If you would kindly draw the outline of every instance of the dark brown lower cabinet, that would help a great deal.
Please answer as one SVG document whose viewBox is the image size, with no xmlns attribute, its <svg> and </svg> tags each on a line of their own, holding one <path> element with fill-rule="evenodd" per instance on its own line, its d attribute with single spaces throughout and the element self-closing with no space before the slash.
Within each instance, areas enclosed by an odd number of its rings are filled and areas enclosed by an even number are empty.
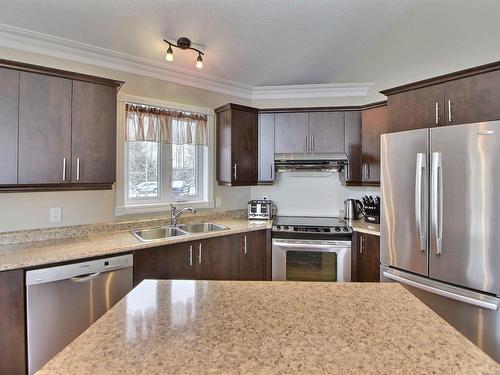
<svg viewBox="0 0 500 375">
<path fill-rule="evenodd" d="M 24 270 L 20 269 L 18 270 L 6 271 L 0 272 L 0 374 L 7 374 L 11 375 L 26 374 L 26 343 L 25 320 L 24 275 Z"/>
<path fill-rule="evenodd" d="M 353 236 L 351 256 L 351 280 L 357 282 L 376 282 L 380 281 L 380 237 L 375 235 L 368 234 L 357 232 L 355 232 Z"/>
<path fill-rule="evenodd" d="M 239 280 L 268 280 L 267 273 L 268 252 L 266 231 L 256 231 L 254 232 L 249 232 L 242 235 L 235 235 L 240 239 L 239 268 Z"/>
<path fill-rule="evenodd" d="M 244 233 L 242 234 L 216 237 L 199 241 L 193 241 L 177 244 L 136 251 L 134 255 L 134 285 L 138 284 L 145 279 L 188 279 L 211 280 L 268 280 L 268 268 L 269 250 L 266 230 Z"/>
</svg>

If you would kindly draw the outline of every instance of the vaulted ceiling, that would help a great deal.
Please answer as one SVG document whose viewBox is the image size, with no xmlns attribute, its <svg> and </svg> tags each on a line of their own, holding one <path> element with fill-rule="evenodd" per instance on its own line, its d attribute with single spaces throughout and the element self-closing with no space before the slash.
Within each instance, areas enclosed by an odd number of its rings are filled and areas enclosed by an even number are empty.
<svg viewBox="0 0 500 375">
<path fill-rule="evenodd" d="M 57 0 L 3 0 L 0 12 L 0 22 L 6 24 L 119 52 L 156 62 L 187 69 L 195 74 L 210 75 L 251 86 L 270 85 L 322 84 L 334 82 L 337 74 L 347 67 L 365 47 L 375 40 L 392 24 L 412 8 L 417 0 L 210 0 L 141 0 L 116 0 L 112 1 L 92 0 L 67 1 Z M 174 40 L 182 36 L 187 36 L 195 43 L 203 45 L 206 53 L 205 66 L 201 73 L 194 68 L 196 56 L 194 52 L 174 50 L 175 61 L 169 64 L 165 60 L 166 47 L 162 40 L 166 36 Z"/>
</svg>

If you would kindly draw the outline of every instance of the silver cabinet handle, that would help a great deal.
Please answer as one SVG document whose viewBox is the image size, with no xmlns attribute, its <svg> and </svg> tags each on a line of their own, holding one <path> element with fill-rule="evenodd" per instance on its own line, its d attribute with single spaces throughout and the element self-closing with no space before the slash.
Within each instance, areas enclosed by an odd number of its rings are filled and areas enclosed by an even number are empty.
<svg viewBox="0 0 500 375">
<path fill-rule="evenodd" d="M 448 120 L 450 124 L 452 121 L 452 107 L 451 100 L 448 100 Z"/>
<path fill-rule="evenodd" d="M 201 264 L 202 262 L 202 244 L 200 243 L 198 247 L 198 263 Z"/>
<path fill-rule="evenodd" d="M 315 138 L 313 134 L 311 137 L 311 151 L 314 151 L 315 149 Z"/>
<path fill-rule="evenodd" d="M 437 152 L 433 152 L 432 157 L 432 173 L 431 178 L 432 180 L 431 185 L 432 197 L 431 212 L 432 216 L 431 221 L 431 226 L 434 236 L 435 236 L 436 246 L 434 254 L 438 255 L 442 253 L 442 221 L 443 201 L 442 178 L 442 168 L 441 153 Z"/>
<path fill-rule="evenodd" d="M 63 158 L 62 169 L 62 180 L 65 181 L 66 179 L 66 167 L 67 161 L 66 157 Z"/>
<path fill-rule="evenodd" d="M 233 170 L 234 168 L 234 174 L 233 172 L 234 180 L 238 179 L 237 178 L 237 163 L 234 163 Z"/>
<path fill-rule="evenodd" d="M 420 251 L 425 251 L 425 237 L 424 226 L 422 225 L 423 207 L 423 191 L 422 186 L 424 170 L 425 170 L 425 159 L 423 153 L 417 153 L 416 163 L 415 194 L 415 219 L 417 230 L 419 234 L 420 244 Z"/>
<path fill-rule="evenodd" d="M 80 158 L 77 158 L 76 165 L 76 180 L 79 181 L 80 179 Z"/>
<path fill-rule="evenodd" d="M 270 166 L 271 170 L 270 179 L 273 180 L 274 178 L 273 179 L 274 170 L 274 166 L 272 163 Z"/>
<path fill-rule="evenodd" d="M 366 163 L 367 169 L 367 178 L 370 179 L 370 164 L 368 163 Z"/>
<path fill-rule="evenodd" d="M 308 136 L 305 136 L 305 141 L 304 150 L 307 151 L 308 151 Z"/>
<path fill-rule="evenodd" d="M 435 124 L 438 125 L 439 123 L 439 105 L 437 101 L 435 104 Z"/>
<path fill-rule="evenodd" d="M 243 238 L 243 246 L 244 254 L 247 254 L 247 238 L 246 234 Z"/>
<path fill-rule="evenodd" d="M 189 265 L 192 266 L 193 264 L 193 247 L 194 246 L 190 245 L 189 250 Z"/>
<path fill-rule="evenodd" d="M 363 254 L 364 246 L 364 239 L 362 234 L 358 235 L 360 236 L 360 254 Z"/>
</svg>

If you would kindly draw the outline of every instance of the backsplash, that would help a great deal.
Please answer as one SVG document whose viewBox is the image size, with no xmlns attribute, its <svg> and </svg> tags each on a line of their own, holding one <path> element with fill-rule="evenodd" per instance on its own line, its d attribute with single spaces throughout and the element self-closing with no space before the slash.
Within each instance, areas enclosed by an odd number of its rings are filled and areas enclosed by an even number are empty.
<svg viewBox="0 0 500 375">
<path fill-rule="evenodd" d="M 360 198 L 364 195 L 379 195 L 380 189 L 377 187 L 347 187 L 342 185 L 339 179 L 339 175 L 335 173 L 329 176 L 316 177 L 304 177 L 293 174 L 277 173 L 277 179 L 273 185 L 262 185 L 251 188 L 251 193 L 252 199 L 262 199 L 264 196 L 272 200 L 277 204 L 279 215 L 327 216 L 339 216 L 339 210 L 344 210 L 344 200 L 350 198 Z"/>
</svg>

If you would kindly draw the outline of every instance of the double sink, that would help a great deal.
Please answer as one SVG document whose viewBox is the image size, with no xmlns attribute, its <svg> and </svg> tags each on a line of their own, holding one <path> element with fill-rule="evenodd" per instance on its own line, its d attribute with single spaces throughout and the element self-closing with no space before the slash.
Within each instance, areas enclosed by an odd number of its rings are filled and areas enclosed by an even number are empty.
<svg viewBox="0 0 500 375">
<path fill-rule="evenodd" d="M 207 233 L 221 231 L 230 229 L 229 227 L 209 222 L 204 222 L 202 223 L 180 224 L 176 226 L 169 226 L 131 231 L 132 234 L 138 239 L 143 242 L 147 242 L 169 238 L 194 234 Z"/>
</svg>

